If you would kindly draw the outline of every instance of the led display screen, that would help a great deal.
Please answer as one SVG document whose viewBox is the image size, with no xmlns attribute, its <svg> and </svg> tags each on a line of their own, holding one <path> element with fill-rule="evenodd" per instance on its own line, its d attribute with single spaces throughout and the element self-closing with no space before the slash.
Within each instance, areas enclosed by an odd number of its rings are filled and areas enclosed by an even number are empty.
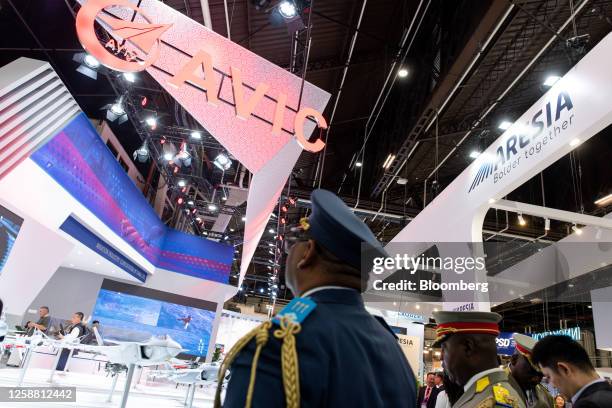
<svg viewBox="0 0 612 408">
<path fill-rule="evenodd" d="M 12 249 L 15 242 L 23 221 L 24 220 L 4 207 L 0 205 L 0 275 L 2 272 L 4 267 L 7 262 Z"/>
<path fill-rule="evenodd" d="M 104 280 L 96 301 L 92 315 L 92 320 L 100 320 L 101 334 L 104 340 L 129 341 L 145 342 L 153 336 L 169 336 L 180 344 L 185 351 L 182 356 L 206 356 L 215 317 L 216 303 L 136 286 L 124 284 L 109 280 Z"/>
</svg>

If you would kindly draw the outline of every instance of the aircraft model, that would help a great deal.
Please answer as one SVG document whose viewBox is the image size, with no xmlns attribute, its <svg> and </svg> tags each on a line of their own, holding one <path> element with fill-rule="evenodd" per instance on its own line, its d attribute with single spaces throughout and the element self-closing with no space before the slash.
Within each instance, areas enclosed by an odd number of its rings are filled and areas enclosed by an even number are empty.
<svg viewBox="0 0 612 408">
<path fill-rule="evenodd" d="M 121 342 L 102 339 L 96 328 L 93 328 L 98 345 L 79 344 L 80 338 L 69 340 L 64 339 L 60 340 L 52 339 L 37 329 L 31 337 L 15 337 L 10 339 L 6 338 L 3 347 L 27 348 L 27 352 L 23 363 L 17 385 L 21 385 L 29 365 L 32 349 L 39 346 L 48 346 L 60 349 L 76 350 L 99 355 L 105 355 L 113 366 L 124 366 L 128 368 L 126 381 L 122 397 L 121 408 L 125 407 L 134 371 L 136 366 L 146 366 L 162 364 L 175 357 L 182 352 L 187 351 L 169 336 L 159 337 L 154 337 L 144 342 Z M 120 370 L 113 370 L 113 382 L 108 399 L 109 403 L 114 391 Z M 61 354 L 59 351 L 52 367 L 48 382 L 52 382 L 56 367 Z"/>
<path fill-rule="evenodd" d="M 184 329 L 187 330 L 192 319 L 191 315 L 186 317 L 177 319 L 178 321 L 182 321 L 184 324 Z"/>
<path fill-rule="evenodd" d="M 218 377 L 221 364 L 217 362 L 211 363 L 204 363 L 200 365 L 195 364 L 193 368 L 174 368 L 166 370 L 154 370 L 149 372 L 149 376 L 157 376 L 168 379 L 178 384 L 183 384 L 188 386 L 184 404 L 189 408 L 192 407 L 195 391 L 197 385 L 212 386 L 217 386 Z M 226 386 L 230 376 L 229 370 L 223 380 L 222 386 Z"/>
<path fill-rule="evenodd" d="M 68 344 L 60 342 L 60 346 L 90 353 L 105 355 L 114 366 L 127 366 L 127 376 L 122 397 L 121 408 L 125 408 L 134 371 L 136 366 L 142 367 L 162 364 L 175 357 L 182 352 L 188 351 L 182 348 L 180 344 L 173 340 L 170 336 L 154 337 L 145 342 L 122 342 L 102 339 L 97 329 L 93 328 L 98 345 Z M 113 383 L 107 401 L 110 402 L 117 382 L 119 371 L 113 375 Z"/>
</svg>

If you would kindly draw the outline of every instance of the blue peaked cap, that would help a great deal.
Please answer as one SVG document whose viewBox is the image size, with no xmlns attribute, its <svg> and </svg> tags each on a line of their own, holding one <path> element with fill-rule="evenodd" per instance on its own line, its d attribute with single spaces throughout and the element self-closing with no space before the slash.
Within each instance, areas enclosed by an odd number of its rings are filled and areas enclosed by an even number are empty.
<svg viewBox="0 0 612 408">
<path fill-rule="evenodd" d="M 388 255 L 367 225 L 356 216 L 353 212 L 338 196 L 328 190 L 318 189 L 311 193 L 312 212 L 309 218 L 310 227 L 308 231 L 310 236 L 323 247 L 341 260 L 361 271 L 361 263 L 362 243 L 366 243 L 369 251 L 373 251 L 379 256 L 387 257 Z"/>
</svg>

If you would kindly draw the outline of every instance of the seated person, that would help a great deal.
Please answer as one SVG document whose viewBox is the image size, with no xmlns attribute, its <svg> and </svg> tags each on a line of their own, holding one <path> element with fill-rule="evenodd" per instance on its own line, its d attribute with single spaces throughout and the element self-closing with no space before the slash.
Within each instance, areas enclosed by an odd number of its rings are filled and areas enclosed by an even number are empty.
<svg viewBox="0 0 612 408">
<path fill-rule="evenodd" d="M 48 306 L 41 306 L 38 311 L 39 315 L 39 319 L 36 323 L 29 321 L 26 326 L 28 330 L 26 334 L 28 336 L 32 336 L 36 330 L 46 333 L 49 326 L 50 319 L 49 310 Z"/>
<path fill-rule="evenodd" d="M 86 329 L 82 322 L 84 315 L 82 312 L 77 312 L 73 314 L 69 325 L 62 330 L 58 335 L 58 339 L 63 340 L 67 342 L 71 342 L 80 338 L 85 334 Z M 64 371 L 66 367 L 66 364 L 70 355 L 71 350 L 66 348 L 61 350 L 61 355 L 58 361 L 56 368 L 57 371 Z"/>
</svg>

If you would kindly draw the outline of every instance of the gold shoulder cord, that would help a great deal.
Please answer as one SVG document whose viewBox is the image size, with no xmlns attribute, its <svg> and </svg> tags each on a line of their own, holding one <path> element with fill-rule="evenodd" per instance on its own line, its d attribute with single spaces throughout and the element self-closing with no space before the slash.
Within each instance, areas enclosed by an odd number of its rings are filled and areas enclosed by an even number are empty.
<svg viewBox="0 0 612 408">
<path fill-rule="evenodd" d="M 274 336 L 283 341 L 281 352 L 283 384 L 285 392 L 287 408 L 299 408 L 300 402 L 300 394 L 298 361 L 294 335 L 301 331 L 301 325 L 290 320 L 285 317 L 281 317 L 280 328 L 274 331 Z M 223 378 L 225 378 L 226 372 L 242 349 L 254 338 L 256 339 L 256 350 L 253 359 L 249 384 L 246 400 L 245 408 L 250 408 L 252 403 L 258 361 L 261 350 L 268 340 L 268 331 L 273 324 L 269 321 L 261 324 L 239 340 L 228 353 L 223 362 L 219 371 L 218 382 L 215 398 L 214 407 L 221 408 L 220 396 L 222 388 Z"/>
<path fill-rule="evenodd" d="M 274 330 L 274 336 L 279 339 L 283 340 L 281 355 L 283 383 L 285 394 L 287 408 L 299 408 L 300 404 L 300 391 L 299 374 L 298 359 L 294 334 L 301 332 L 301 327 L 300 323 L 294 322 L 289 319 L 284 315 L 280 321 L 280 329 Z"/>
</svg>

